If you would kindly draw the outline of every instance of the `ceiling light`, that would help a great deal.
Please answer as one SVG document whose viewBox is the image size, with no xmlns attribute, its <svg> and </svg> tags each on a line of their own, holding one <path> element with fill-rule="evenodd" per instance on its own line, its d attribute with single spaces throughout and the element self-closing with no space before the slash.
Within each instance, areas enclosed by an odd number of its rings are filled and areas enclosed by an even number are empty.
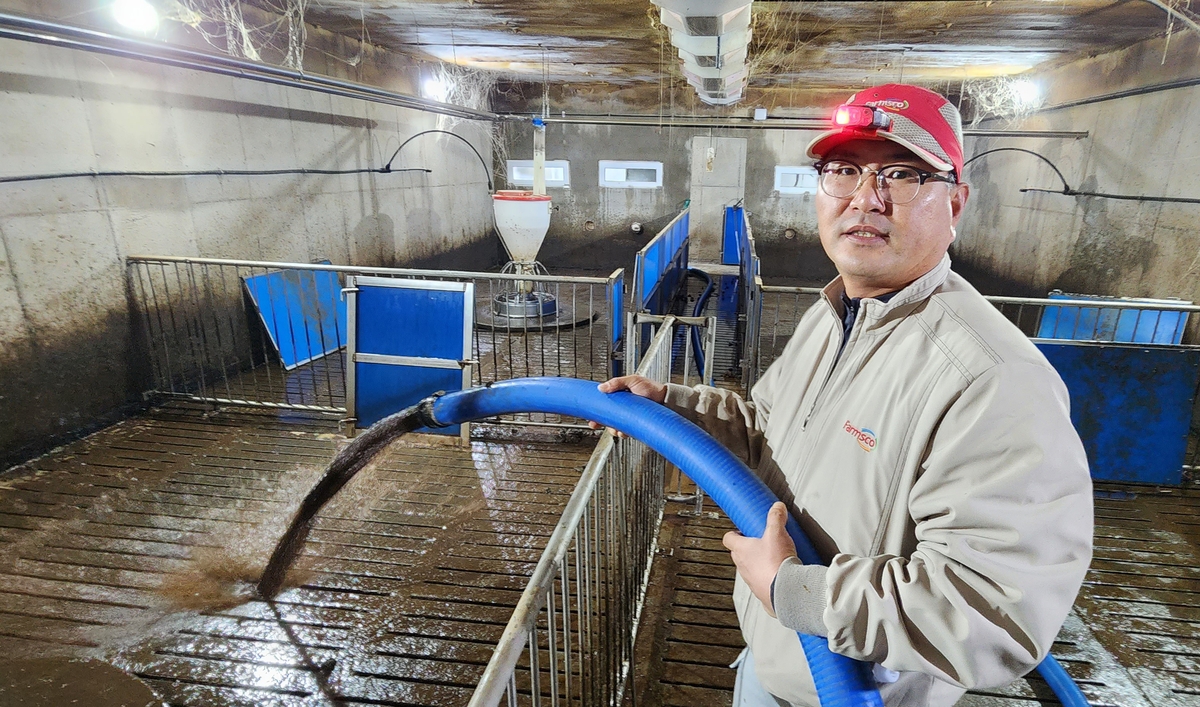
<svg viewBox="0 0 1200 707">
<path fill-rule="evenodd" d="M 1041 92 L 1039 86 L 1033 81 L 1029 79 L 1015 79 L 1011 86 L 1012 93 L 1014 100 L 1019 106 L 1026 107 L 1032 107 L 1038 105 L 1041 99 Z"/>
<path fill-rule="evenodd" d="M 158 14 L 155 8 L 144 0 L 115 0 L 112 6 L 113 15 L 119 24 L 128 29 L 136 32 L 149 34 L 155 31 L 158 25 Z"/>
<path fill-rule="evenodd" d="M 437 78 L 429 78 L 423 81 L 421 91 L 423 96 L 428 99 L 440 102 L 446 102 L 449 97 L 451 86 L 449 82 L 443 79 Z"/>
</svg>

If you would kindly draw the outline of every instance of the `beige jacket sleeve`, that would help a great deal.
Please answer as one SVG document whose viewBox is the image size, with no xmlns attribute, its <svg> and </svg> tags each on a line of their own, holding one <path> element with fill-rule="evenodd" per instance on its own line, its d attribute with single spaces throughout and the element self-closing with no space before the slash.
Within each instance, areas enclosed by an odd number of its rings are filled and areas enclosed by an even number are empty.
<svg viewBox="0 0 1200 707">
<path fill-rule="evenodd" d="M 668 392 L 664 404 L 673 410 L 699 426 L 752 468 L 756 466 L 762 450 L 765 419 L 760 420 L 760 410 L 758 404 L 746 400 L 734 392 L 704 385 L 689 387 L 676 384 L 668 384 Z"/>
<path fill-rule="evenodd" d="M 1047 653 L 1076 596 L 1090 562 L 1093 524 L 1091 484 L 1084 450 L 1069 419 L 1068 393 L 1058 376 L 1044 365 L 1021 362 L 1000 364 L 973 382 L 946 412 L 927 448 L 921 476 L 911 489 L 908 503 L 918 544 L 910 557 L 836 555 L 824 576 L 827 601 L 822 617 L 833 652 L 881 664 L 896 671 L 920 671 L 967 688 L 1004 685 L 1036 666 Z"/>
<path fill-rule="evenodd" d="M 791 350 L 801 342 L 794 336 L 789 339 L 784 351 L 764 373 L 752 390 L 750 402 L 732 391 L 704 385 L 690 387 L 669 383 L 664 405 L 698 425 L 753 469 L 758 469 L 765 443 L 764 435 L 772 403 L 771 392 L 776 384 L 782 362 L 790 359 Z"/>
</svg>

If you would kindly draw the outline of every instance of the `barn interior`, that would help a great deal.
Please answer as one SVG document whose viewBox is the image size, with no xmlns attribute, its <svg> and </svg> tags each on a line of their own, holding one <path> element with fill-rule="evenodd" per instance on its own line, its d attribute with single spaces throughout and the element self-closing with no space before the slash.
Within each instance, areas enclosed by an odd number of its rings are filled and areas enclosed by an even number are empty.
<svg viewBox="0 0 1200 707">
<path fill-rule="evenodd" d="M 780 352 L 800 317 L 836 272 L 817 238 L 815 173 L 805 147 L 853 91 L 882 83 L 909 82 L 940 92 L 961 110 L 971 197 L 950 250 L 953 266 L 1038 345 L 1066 381 L 1095 487 L 1095 559 L 1052 653 L 1082 696 L 1073 704 L 1039 671 L 1002 687 L 971 690 L 958 704 L 977 707 L 1071 704 L 1184 707 L 1200 704 L 1200 495 L 1196 472 L 1200 457 L 1200 233 L 1200 130 L 1200 15 L 1187 0 L 593 0 L 0 0 L 0 586 L 0 705 L 731 705 L 741 637 L 730 594 L 736 571 L 720 539 L 735 523 L 690 477 L 644 442 L 590 429 L 582 414 L 544 409 L 510 412 L 406 436 L 374 460 L 322 509 L 283 591 L 269 601 L 252 591 L 273 547 L 328 462 L 373 423 L 428 396 L 539 376 L 600 382 L 621 373 L 747 392 Z"/>
</svg>

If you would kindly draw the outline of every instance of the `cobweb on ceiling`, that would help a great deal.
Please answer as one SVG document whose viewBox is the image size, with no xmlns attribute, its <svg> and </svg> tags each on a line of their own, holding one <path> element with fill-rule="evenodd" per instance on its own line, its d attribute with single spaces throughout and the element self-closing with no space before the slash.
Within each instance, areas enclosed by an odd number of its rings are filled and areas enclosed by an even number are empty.
<svg viewBox="0 0 1200 707">
<path fill-rule="evenodd" d="M 1005 123 L 1007 127 L 1013 127 L 1036 112 L 1043 105 L 1040 98 L 1031 98 L 1025 88 L 1027 82 L 1023 78 L 1005 76 L 963 81 L 962 91 L 973 109 L 972 126 L 978 125 L 983 119 L 997 119 Z"/>
<path fill-rule="evenodd" d="M 440 87 L 445 93 L 436 100 L 467 108 L 483 111 L 491 111 L 493 97 L 497 90 L 498 77 L 495 73 L 446 62 L 423 64 L 420 74 L 427 80 Z M 494 176 L 498 178 L 503 176 L 508 157 L 508 142 L 505 138 L 503 121 L 482 121 L 443 115 L 438 115 L 438 128 L 451 131 L 458 126 L 469 129 L 482 130 L 491 147 Z"/>
<path fill-rule="evenodd" d="M 305 15 L 310 0 L 262 0 L 247 13 L 239 0 L 170 0 L 167 17 L 190 27 L 212 46 L 232 56 L 262 62 L 264 54 L 279 56 L 281 65 L 298 70 L 302 69 L 307 35 Z"/>
</svg>

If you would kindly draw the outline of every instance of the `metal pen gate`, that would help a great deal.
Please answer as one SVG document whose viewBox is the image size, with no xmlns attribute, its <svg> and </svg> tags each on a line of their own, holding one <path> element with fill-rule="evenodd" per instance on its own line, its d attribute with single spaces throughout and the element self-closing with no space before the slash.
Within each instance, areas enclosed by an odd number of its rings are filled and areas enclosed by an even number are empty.
<svg viewBox="0 0 1200 707">
<path fill-rule="evenodd" d="M 138 360 L 145 362 L 142 388 L 147 396 L 179 397 L 200 402 L 300 410 L 347 415 L 347 367 L 344 350 L 349 338 L 340 290 L 348 276 L 472 283 L 476 313 L 491 305 L 492 299 L 514 282 L 533 282 L 572 310 L 589 314 L 570 326 L 541 327 L 536 319 L 503 325 L 475 326 L 470 333 L 471 384 L 478 385 L 522 376 L 566 376 L 601 381 L 616 374 L 624 349 L 624 270 L 616 270 L 607 278 L 470 272 L 158 256 L 127 257 L 127 287 Z M 524 424 L 565 424 L 558 416 L 522 416 Z"/>
<path fill-rule="evenodd" d="M 1184 342 L 1196 340 L 1200 323 L 1200 305 L 1168 300 L 1074 299 L 1063 296 L 1044 298 L 985 296 L 1000 312 L 1035 342 L 1060 372 L 1072 394 L 1072 419 L 1090 431 L 1083 434 L 1097 479 L 1179 484 L 1182 472 L 1194 475 L 1200 462 L 1200 430 L 1192 408 L 1199 393 L 1194 362 L 1200 347 Z M 754 382 L 780 354 L 804 313 L 820 299 L 822 288 L 758 285 L 761 306 L 756 318 L 760 328 L 749 332 L 754 358 L 746 362 Z M 1163 385 L 1158 395 L 1140 396 L 1144 404 L 1119 416 L 1114 411 L 1136 398 L 1135 391 L 1152 388 Z M 1126 420 L 1146 430 L 1138 434 L 1121 431 L 1117 424 Z M 1154 343 L 1166 340 L 1180 343 Z M 1146 415 L 1132 415 L 1140 410 Z"/>
<path fill-rule="evenodd" d="M 470 701 L 470 707 L 492 707 L 499 705 L 620 705 L 633 671 L 633 649 L 664 508 L 664 458 L 632 438 L 616 439 L 606 431 L 592 455 L 554 531 Z M 670 377 L 675 321 L 668 316 L 662 323 L 642 358 L 637 373 L 665 383 Z"/>
<path fill-rule="evenodd" d="M 352 427 L 366 428 L 393 413 L 415 404 L 433 393 L 463 390 L 471 385 L 471 337 L 474 327 L 474 284 L 464 283 L 356 276 L 348 276 L 345 290 L 348 316 L 347 376 L 346 381 L 348 415 Z M 469 439 L 468 426 L 464 424 L 429 431 L 441 434 L 462 434 L 464 440 Z"/>
</svg>

